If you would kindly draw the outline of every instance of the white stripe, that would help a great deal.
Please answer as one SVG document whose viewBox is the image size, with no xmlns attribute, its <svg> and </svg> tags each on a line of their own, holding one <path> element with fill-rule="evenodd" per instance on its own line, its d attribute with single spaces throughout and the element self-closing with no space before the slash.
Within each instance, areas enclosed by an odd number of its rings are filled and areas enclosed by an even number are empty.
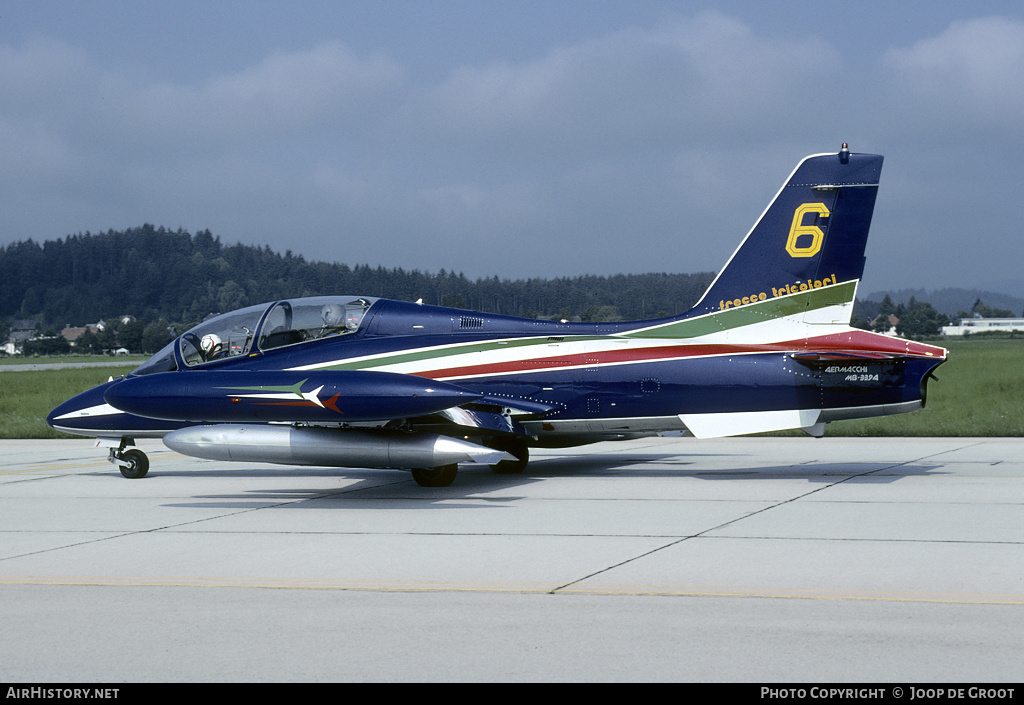
<svg viewBox="0 0 1024 705">
<path fill-rule="evenodd" d="M 483 366 L 577 355 L 598 354 L 615 350 L 637 350 L 669 346 L 693 346 L 714 344 L 733 345 L 767 345 L 787 341 L 846 332 L 852 330 L 846 323 L 836 324 L 849 304 L 838 304 L 808 313 L 804 312 L 692 338 L 631 338 L 614 335 L 599 339 L 572 340 L 568 335 L 564 341 L 537 345 L 456 352 L 459 348 L 506 342 L 499 340 L 413 348 L 380 354 L 338 359 L 289 369 L 295 372 L 363 362 L 378 362 L 371 370 L 405 374 L 417 374 L 432 370 Z M 675 355 L 655 359 L 543 367 L 533 370 L 519 370 L 518 374 L 629 364 L 675 359 Z M 388 363 L 391 358 L 433 352 L 438 354 L 420 359 Z M 495 373 L 444 377 L 438 379 L 462 379 L 491 376 Z M 507 342 L 544 338 L 548 336 L 529 338 L 510 338 Z M 727 354 L 745 354 L 738 351 Z"/>
<path fill-rule="evenodd" d="M 483 344 L 504 343 L 525 340 L 544 339 L 550 336 L 522 336 L 524 337 L 478 341 L 405 349 L 391 352 L 345 358 L 324 362 L 288 368 L 285 371 L 300 371 L 320 369 L 341 364 L 348 364 L 376 360 L 385 360 L 389 358 L 424 352 L 438 352 Z M 475 352 L 471 354 L 485 354 L 483 353 Z M 375 370 L 380 369 L 374 366 Z"/>
<path fill-rule="evenodd" d="M 71 419 L 98 416 L 107 416 L 125 413 L 115 408 L 108 404 L 104 404 L 92 407 L 80 409 L 54 418 L 54 420 Z"/>
</svg>

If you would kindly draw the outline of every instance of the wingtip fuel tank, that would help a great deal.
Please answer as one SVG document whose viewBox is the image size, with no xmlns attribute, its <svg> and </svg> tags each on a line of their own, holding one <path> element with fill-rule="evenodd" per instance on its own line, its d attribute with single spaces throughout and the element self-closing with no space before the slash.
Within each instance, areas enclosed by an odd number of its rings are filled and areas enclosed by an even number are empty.
<svg viewBox="0 0 1024 705">
<path fill-rule="evenodd" d="M 273 422 L 339 423 L 378 421 L 426 415 L 480 399 L 483 395 L 452 384 L 411 375 L 374 371 L 279 371 L 211 370 L 182 374 L 167 372 L 127 378 L 110 386 L 102 397 L 112 408 L 141 417 L 171 421 L 217 423 Z"/>
</svg>

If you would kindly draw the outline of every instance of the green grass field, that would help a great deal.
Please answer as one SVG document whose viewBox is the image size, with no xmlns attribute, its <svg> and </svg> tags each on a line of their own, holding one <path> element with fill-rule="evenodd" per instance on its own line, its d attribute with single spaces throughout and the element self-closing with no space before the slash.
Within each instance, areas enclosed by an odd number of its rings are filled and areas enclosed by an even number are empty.
<svg viewBox="0 0 1024 705">
<path fill-rule="evenodd" d="M 936 371 L 937 380 L 929 382 L 927 407 L 920 412 L 873 419 L 838 422 L 829 425 L 825 435 L 861 436 L 1024 436 L 1024 340 L 979 339 L 938 342 L 950 350 L 949 360 Z M 0 372 L 0 438 L 66 438 L 70 436 L 52 430 L 44 422 L 49 411 L 64 400 L 113 376 L 124 374 L 130 368 L 122 367 L 15 372 Z"/>
<path fill-rule="evenodd" d="M 929 381 L 926 407 L 922 411 L 894 416 L 838 422 L 829 425 L 825 435 L 861 436 L 1024 436 L 1024 341 L 991 339 L 934 341 L 949 350 L 949 359 L 935 371 L 935 378 Z"/>
<path fill-rule="evenodd" d="M 122 375 L 133 368 L 119 366 L 108 368 L 87 368 L 0 372 L 0 418 L 2 422 L 0 429 L 0 438 L 68 438 L 72 436 L 55 431 L 45 424 L 45 417 L 55 406 L 74 395 L 91 387 L 106 381 L 109 377 Z"/>
</svg>

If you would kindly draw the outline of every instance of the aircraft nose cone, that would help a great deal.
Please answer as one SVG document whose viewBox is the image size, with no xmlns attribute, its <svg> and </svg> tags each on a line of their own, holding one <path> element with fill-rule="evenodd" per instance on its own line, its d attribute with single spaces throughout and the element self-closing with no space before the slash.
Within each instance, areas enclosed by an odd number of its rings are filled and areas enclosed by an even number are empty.
<svg viewBox="0 0 1024 705">
<path fill-rule="evenodd" d="M 181 424 L 172 424 L 139 417 L 114 407 L 103 398 L 105 394 L 110 388 L 121 384 L 120 380 L 105 383 L 84 392 L 60 404 L 47 415 L 47 422 L 52 428 L 69 434 L 97 437 L 146 437 L 161 436 L 168 431 L 178 428 Z"/>
<path fill-rule="evenodd" d="M 66 406 L 67 402 L 64 402 L 53 409 L 49 413 L 46 418 L 46 422 L 48 426 L 53 427 L 55 426 L 55 421 L 57 417 L 65 413 L 64 407 Z"/>
<path fill-rule="evenodd" d="M 49 413 L 46 419 L 47 424 L 54 429 L 74 434 L 85 435 L 97 435 L 96 432 L 104 429 L 111 416 L 121 413 L 105 402 L 103 396 L 106 389 L 117 382 L 108 382 L 83 392 L 60 404 Z"/>
</svg>

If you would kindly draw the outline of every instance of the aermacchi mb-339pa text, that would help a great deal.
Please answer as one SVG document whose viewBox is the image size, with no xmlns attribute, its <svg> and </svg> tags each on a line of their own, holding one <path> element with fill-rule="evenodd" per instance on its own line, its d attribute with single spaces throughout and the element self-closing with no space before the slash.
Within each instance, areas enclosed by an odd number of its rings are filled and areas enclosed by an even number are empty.
<svg viewBox="0 0 1024 705">
<path fill-rule="evenodd" d="M 843 145 L 842 151 L 803 158 L 695 307 L 678 316 L 633 322 L 593 323 L 535 320 L 355 295 L 280 300 L 223 314 L 190 329 L 128 375 L 84 392 L 55 408 L 46 421 L 57 430 L 99 438 L 125 477 L 145 477 L 150 463 L 134 439 L 156 437 L 179 453 L 208 459 L 338 467 L 406 469 L 421 486 L 447 486 L 455 479 L 459 463 L 486 463 L 499 473 L 522 472 L 532 447 L 560 448 L 669 432 L 701 439 L 795 428 L 820 437 L 829 422 L 910 412 L 924 407 L 927 378 L 947 358 L 945 349 L 851 328 L 850 321 L 883 161 L 882 156 L 852 153 Z"/>
</svg>

